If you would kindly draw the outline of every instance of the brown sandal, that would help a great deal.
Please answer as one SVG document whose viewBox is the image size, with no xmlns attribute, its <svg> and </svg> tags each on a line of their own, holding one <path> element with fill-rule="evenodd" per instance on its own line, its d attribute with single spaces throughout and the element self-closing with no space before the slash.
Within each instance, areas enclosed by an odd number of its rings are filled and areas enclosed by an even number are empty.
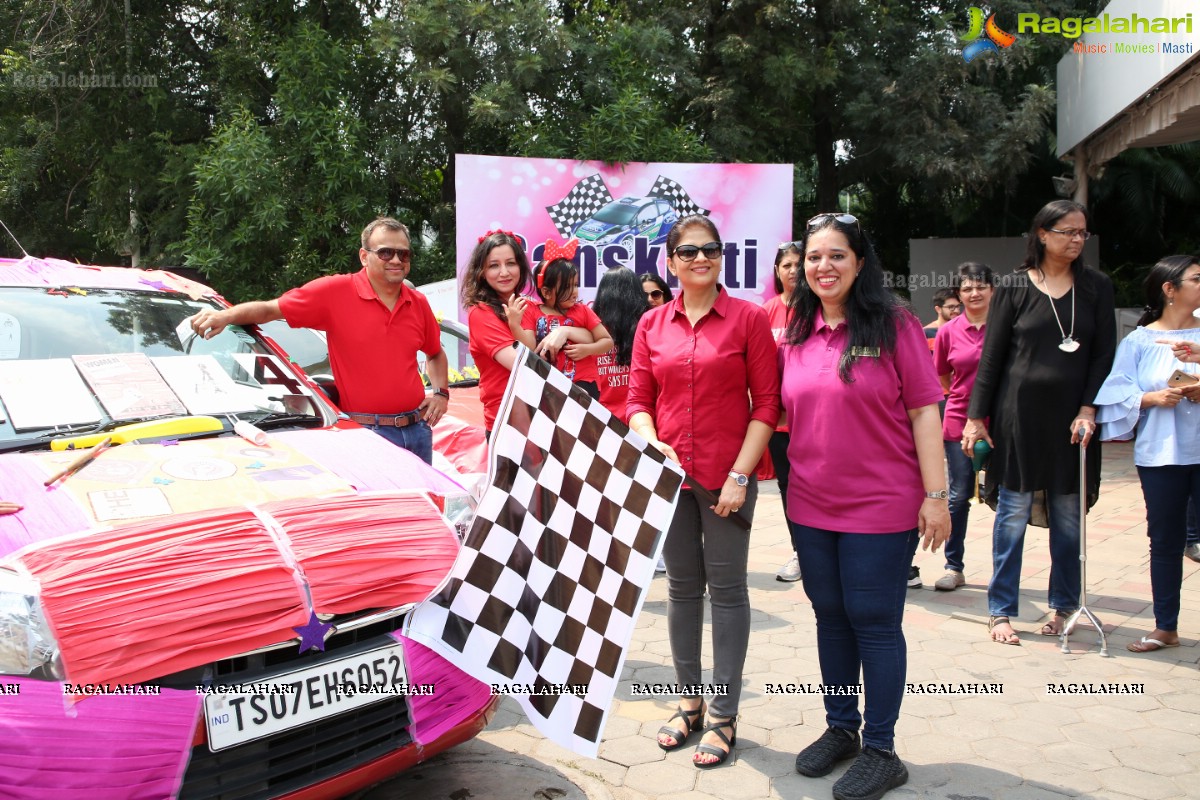
<svg viewBox="0 0 1200 800">
<path fill-rule="evenodd" d="M 1011 638 L 997 639 L 993 629 L 998 625 L 1003 624 L 1007 624 L 1011 627 L 1011 623 L 1009 617 L 1005 616 L 989 616 L 988 628 L 992 641 L 998 643 L 1008 645 L 1015 645 L 1019 646 L 1021 642 L 1014 628 Z"/>
</svg>

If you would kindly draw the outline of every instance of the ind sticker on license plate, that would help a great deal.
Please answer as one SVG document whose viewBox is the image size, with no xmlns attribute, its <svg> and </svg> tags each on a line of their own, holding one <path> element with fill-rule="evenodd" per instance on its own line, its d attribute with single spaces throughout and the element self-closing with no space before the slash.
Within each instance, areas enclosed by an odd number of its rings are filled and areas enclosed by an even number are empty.
<svg viewBox="0 0 1200 800">
<path fill-rule="evenodd" d="M 215 752 L 398 696 L 432 693 L 433 686 L 407 684 L 402 645 L 396 644 L 313 665 L 303 669 L 262 678 L 252 683 L 197 687 L 205 696 L 204 706 L 209 748 Z"/>
</svg>

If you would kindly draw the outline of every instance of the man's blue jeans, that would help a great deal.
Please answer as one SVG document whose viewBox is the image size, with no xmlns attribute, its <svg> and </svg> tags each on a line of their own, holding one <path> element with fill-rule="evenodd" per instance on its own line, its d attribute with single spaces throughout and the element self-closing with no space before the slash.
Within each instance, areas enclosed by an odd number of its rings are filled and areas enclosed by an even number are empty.
<svg viewBox="0 0 1200 800">
<path fill-rule="evenodd" d="M 419 457 L 428 464 L 432 464 L 432 430 L 426 421 L 422 420 L 402 428 L 386 426 L 366 426 L 384 438 L 396 445 L 411 452 Z"/>
<path fill-rule="evenodd" d="M 1025 533 L 1029 522 L 1035 493 L 1013 491 L 1000 486 L 993 532 L 993 575 L 988 588 L 989 615 L 1017 617 L 1019 589 Z M 1079 556 L 1080 526 L 1080 494 L 1061 494 L 1047 491 L 1051 564 L 1048 599 L 1050 607 L 1059 611 L 1071 612 L 1078 608 L 1081 577 Z"/>
<path fill-rule="evenodd" d="M 804 587 L 816 615 L 818 652 L 823 685 L 857 687 L 861 670 L 865 700 L 864 711 L 860 715 L 857 694 L 824 695 L 827 726 L 856 731 L 862 724 L 864 745 L 884 750 L 893 749 L 894 731 L 904 694 L 906 675 L 906 644 L 901 626 L 906 596 L 908 574 L 918 541 L 917 530 L 883 534 L 841 533 L 799 525 L 799 557 L 805 571 Z"/>
<path fill-rule="evenodd" d="M 951 530 L 949 538 L 945 544 L 945 569 L 960 572 L 964 571 L 965 540 L 971 498 L 974 492 L 974 471 L 971 460 L 962 450 L 960 441 L 944 441 L 944 447 L 949 479 L 949 508 L 951 523 Z"/>
</svg>

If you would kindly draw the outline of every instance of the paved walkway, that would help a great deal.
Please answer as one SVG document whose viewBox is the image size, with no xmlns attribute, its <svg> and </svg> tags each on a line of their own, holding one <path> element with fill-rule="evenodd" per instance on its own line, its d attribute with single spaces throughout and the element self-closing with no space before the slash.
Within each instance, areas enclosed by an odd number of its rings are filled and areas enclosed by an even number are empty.
<svg viewBox="0 0 1200 800">
<path fill-rule="evenodd" d="M 1046 598 L 1049 556 L 1045 529 L 1030 528 L 1025 549 L 1018 647 L 995 644 L 987 640 L 986 585 L 991 573 L 991 509 L 973 505 L 966 549 L 968 585 L 952 593 L 934 592 L 931 584 L 944 571 L 941 556 L 918 552 L 916 560 L 927 586 L 909 591 L 904 625 L 909 649 L 908 681 L 914 683 L 1001 684 L 1003 695 L 908 695 L 897 728 L 897 751 L 910 767 L 910 781 L 887 798 L 1022 799 L 1075 797 L 1113 799 L 1200 798 L 1200 654 L 1195 633 L 1200 630 L 1200 565 L 1185 561 L 1181 622 L 1182 647 L 1151 654 L 1130 654 L 1124 645 L 1153 629 L 1143 502 L 1132 459 L 1132 445 L 1106 445 L 1101 499 L 1088 517 L 1089 604 L 1109 632 L 1109 658 L 1101 658 L 1094 631 L 1085 629 L 1073 635 L 1070 654 L 1061 653 L 1058 639 L 1035 634 L 1048 616 Z M 654 734 L 670 714 L 674 698 L 634 698 L 631 684 L 674 681 L 666 635 L 666 580 L 656 579 L 641 616 L 598 760 L 584 759 L 545 740 L 507 700 L 484 735 L 453 752 L 452 758 L 478 759 L 484 755 L 537 762 L 575 784 L 593 800 L 692 800 L 754 798 L 827 799 L 844 766 L 817 780 L 794 772 L 794 755 L 825 730 L 821 697 L 814 695 L 767 696 L 766 684 L 820 682 L 812 611 L 801 585 L 776 582 L 773 574 L 789 557 L 786 526 L 773 484 L 767 484 L 756 515 L 750 557 L 750 590 L 753 622 L 735 759 L 722 768 L 702 772 L 690 766 L 692 747 L 666 755 L 655 745 Z M 1144 686 L 1144 694 L 1048 694 L 1048 684 L 1082 683 Z M 550 782 L 535 797 L 564 797 Z"/>
</svg>

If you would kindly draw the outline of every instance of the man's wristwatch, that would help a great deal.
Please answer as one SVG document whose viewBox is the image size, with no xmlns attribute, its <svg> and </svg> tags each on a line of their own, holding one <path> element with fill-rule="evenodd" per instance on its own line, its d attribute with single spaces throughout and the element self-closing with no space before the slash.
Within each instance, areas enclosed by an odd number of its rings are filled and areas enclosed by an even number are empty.
<svg viewBox="0 0 1200 800">
<path fill-rule="evenodd" d="M 434 389 L 432 393 L 436 395 L 440 396 L 448 400 L 450 396 L 447 388 L 439 388 Z"/>
<path fill-rule="evenodd" d="M 943 490 L 925 492 L 925 497 L 929 499 L 946 500 L 948 499 L 948 491 L 943 489 Z"/>
<path fill-rule="evenodd" d="M 734 471 L 728 472 L 728 477 L 733 478 L 739 487 L 746 487 L 748 484 L 748 475 Z"/>
</svg>

